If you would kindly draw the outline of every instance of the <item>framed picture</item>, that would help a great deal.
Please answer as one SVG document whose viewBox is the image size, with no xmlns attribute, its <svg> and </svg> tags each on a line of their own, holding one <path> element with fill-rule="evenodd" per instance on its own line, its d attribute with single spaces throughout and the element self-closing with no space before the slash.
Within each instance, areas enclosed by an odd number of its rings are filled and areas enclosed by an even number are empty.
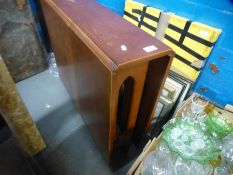
<svg viewBox="0 0 233 175">
<path fill-rule="evenodd" d="M 163 125 L 171 118 L 172 118 L 176 110 L 187 97 L 189 93 L 192 86 L 193 82 L 189 80 L 174 72 L 170 71 L 165 83 L 164 87 L 155 111 L 154 116 L 151 122 L 151 127 L 148 133 L 149 137 L 151 138 L 157 136 L 162 130 Z"/>
</svg>

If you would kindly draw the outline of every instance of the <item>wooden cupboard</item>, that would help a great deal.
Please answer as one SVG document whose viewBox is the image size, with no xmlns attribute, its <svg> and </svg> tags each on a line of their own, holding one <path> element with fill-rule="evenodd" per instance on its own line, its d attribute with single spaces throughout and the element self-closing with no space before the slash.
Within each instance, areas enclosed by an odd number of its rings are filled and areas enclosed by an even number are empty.
<svg viewBox="0 0 233 175">
<path fill-rule="evenodd" d="M 153 110 L 169 70 L 173 55 L 172 50 L 164 44 L 139 29 L 104 7 L 99 4 L 94 0 L 42 0 L 42 5 L 52 46 L 59 68 L 60 77 L 80 113 L 91 132 L 94 139 L 107 161 L 111 161 L 114 150 L 118 149 L 123 145 L 127 144 L 134 134 L 135 141 L 144 135 L 149 125 Z"/>
</svg>

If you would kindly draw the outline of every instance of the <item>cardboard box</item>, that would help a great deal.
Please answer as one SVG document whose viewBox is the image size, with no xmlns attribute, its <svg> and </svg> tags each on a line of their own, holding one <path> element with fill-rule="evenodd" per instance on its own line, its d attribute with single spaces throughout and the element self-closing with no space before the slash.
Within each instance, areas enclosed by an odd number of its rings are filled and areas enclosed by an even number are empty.
<svg viewBox="0 0 233 175">
<path fill-rule="evenodd" d="M 148 142 L 144 148 L 142 152 L 133 164 L 129 170 L 127 174 L 128 175 L 140 175 L 141 168 L 143 160 L 144 160 L 151 151 L 155 150 L 157 145 L 159 144 L 162 136 L 162 132 L 158 137 L 153 139 L 153 140 L 148 141 Z M 217 113 L 221 114 L 224 118 L 226 118 L 228 122 L 233 123 L 233 113 L 230 112 L 219 108 L 215 106 L 213 110 L 213 111 L 216 115 Z M 193 97 L 197 96 L 197 94 L 193 94 L 185 101 L 183 103 L 180 108 L 176 111 L 175 117 L 180 117 L 182 114 L 183 109 L 190 103 L 191 103 Z"/>
</svg>

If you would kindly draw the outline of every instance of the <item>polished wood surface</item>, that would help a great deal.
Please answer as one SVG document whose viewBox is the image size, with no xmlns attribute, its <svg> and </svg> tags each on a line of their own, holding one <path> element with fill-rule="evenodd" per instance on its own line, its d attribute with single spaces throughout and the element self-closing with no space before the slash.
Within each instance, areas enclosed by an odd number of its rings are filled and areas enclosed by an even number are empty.
<svg viewBox="0 0 233 175">
<path fill-rule="evenodd" d="M 127 21 L 123 19 L 106 8 L 100 5 L 94 0 L 66 0 L 68 1 L 60 0 L 45 0 L 56 12 L 59 16 L 63 18 L 64 22 L 84 41 L 87 46 L 91 48 L 93 52 L 104 52 L 107 56 L 107 58 L 100 57 L 100 59 L 105 62 L 111 61 L 117 66 L 129 63 L 132 61 L 134 62 L 147 61 L 150 59 L 155 59 L 168 54 L 171 52 L 171 49 L 161 42 L 142 31 L 131 24 Z M 149 53 L 144 51 L 143 48 L 151 45 L 157 46 L 158 50 Z M 122 51 L 120 47 L 123 45 L 127 46 L 127 51 Z M 98 48 L 94 47 L 96 44 Z"/>
<path fill-rule="evenodd" d="M 170 71 L 171 60 L 169 56 L 164 56 L 166 57 L 162 57 L 159 59 L 153 60 L 149 62 L 147 76 L 144 87 L 143 94 L 141 100 L 137 118 L 136 125 L 134 130 L 134 134 L 133 136 L 135 144 L 139 143 L 140 145 L 141 140 L 145 135 L 147 130 L 149 129 L 152 117 L 153 117 L 157 102 L 159 99 L 160 94 L 163 87 L 162 85 L 165 83 L 166 77 L 164 76 L 168 75 L 169 69 Z"/>
<path fill-rule="evenodd" d="M 42 4 L 49 33 L 51 42 L 57 61 L 59 68 L 60 76 L 69 93 L 89 128 L 100 150 L 102 151 L 105 158 L 110 161 L 113 151 L 130 139 L 135 128 L 139 107 L 143 111 L 143 105 L 146 106 L 145 98 L 141 103 L 141 98 L 143 93 L 147 98 L 149 93 L 156 93 L 147 101 L 150 107 L 145 109 L 145 111 L 140 113 L 140 118 L 144 118 L 142 114 L 148 115 L 144 121 L 139 128 L 145 128 L 144 125 L 150 121 L 150 114 L 160 92 L 172 59 L 173 54 L 172 50 L 162 43 L 126 21 L 121 17 L 113 13 L 93 0 L 43 0 Z M 147 52 L 142 48 L 153 45 L 159 49 L 149 52 Z M 122 88 L 131 87 L 131 93 L 129 89 L 125 91 L 126 96 L 120 99 Z M 120 115 L 119 109 L 119 104 L 125 104 L 125 106 Z M 145 129 L 138 129 L 138 135 L 143 135 Z M 132 79 L 131 85 L 124 84 L 127 79 Z M 123 99 L 127 99 L 127 102 L 118 102 Z M 125 128 L 120 132 L 118 132 L 119 128 Z M 118 118 L 121 118 L 121 122 L 118 122 Z M 151 83 L 156 80 L 158 83 Z M 125 126 L 119 127 L 117 124 Z M 151 70 L 155 67 L 155 71 Z M 148 90 L 152 92 L 144 92 Z"/>
</svg>

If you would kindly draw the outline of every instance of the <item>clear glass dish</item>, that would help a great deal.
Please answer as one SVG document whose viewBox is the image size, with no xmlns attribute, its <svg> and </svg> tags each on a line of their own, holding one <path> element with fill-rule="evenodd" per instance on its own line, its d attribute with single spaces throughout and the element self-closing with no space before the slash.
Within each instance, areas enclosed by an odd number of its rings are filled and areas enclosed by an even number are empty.
<svg viewBox="0 0 233 175">
<path fill-rule="evenodd" d="M 158 151 L 153 151 L 147 156 L 143 162 L 141 170 L 141 175 L 174 175 L 174 166 L 172 160 L 170 156 L 164 152 Z"/>
</svg>

